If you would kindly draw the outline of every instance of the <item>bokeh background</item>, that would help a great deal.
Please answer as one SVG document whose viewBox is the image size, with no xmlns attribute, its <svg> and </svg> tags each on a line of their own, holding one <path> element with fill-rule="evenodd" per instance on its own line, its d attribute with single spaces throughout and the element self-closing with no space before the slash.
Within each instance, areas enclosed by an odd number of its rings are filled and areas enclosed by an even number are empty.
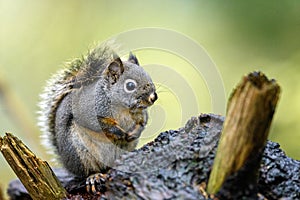
<svg viewBox="0 0 300 200">
<path fill-rule="evenodd" d="M 300 138 L 300 32 L 300 2 L 296 0 L 280 1 L 260 0 L 248 1 L 204 1 L 192 0 L 140 1 L 136 0 L 122 1 L 85 0 L 71 1 L 50 0 L 46 1 L 30 0 L 0 0 L 0 132 L 2 136 L 7 132 L 12 132 L 19 137 L 39 156 L 46 160 L 51 158 L 45 154 L 45 150 L 39 143 L 39 131 L 36 125 L 37 107 L 38 100 L 47 79 L 55 72 L 62 67 L 64 62 L 86 53 L 91 44 L 105 40 L 124 31 L 147 27 L 154 27 L 176 31 L 192 39 L 205 49 L 215 64 L 222 78 L 227 98 L 234 87 L 240 80 L 243 75 L 255 70 L 261 70 L 271 78 L 275 78 L 280 84 L 282 88 L 282 93 L 272 126 L 269 139 L 278 142 L 287 154 L 296 159 L 300 159 L 300 150 L 299 146 Z M 176 89 L 169 90 L 162 85 L 159 89 L 160 99 L 158 103 L 160 106 L 150 112 L 152 118 L 149 123 L 155 123 L 153 116 L 160 116 L 161 109 L 166 119 L 160 130 L 175 129 L 181 126 L 187 119 L 177 120 L 176 115 L 180 116 L 180 110 L 170 108 L 170 105 L 178 106 L 180 98 L 174 103 L 172 99 L 176 93 Z M 136 53 L 142 64 L 155 63 L 171 66 L 188 65 L 180 59 L 162 51 L 148 50 Z M 0 186 L 6 188 L 8 181 L 15 177 L 5 160 L 0 155 Z M 196 94 L 196 100 L 202 99 L 200 111 L 196 109 L 196 114 L 203 112 L 213 112 L 212 107 L 209 102 L 209 93 L 203 84 L 203 94 Z M 166 79 L 170 79 L 169 75 L 161 73 Z M 224 110 L 216 114 L 226 114 Z M 206 80 L 204 76 L 202 82 Z"/>
</svg>

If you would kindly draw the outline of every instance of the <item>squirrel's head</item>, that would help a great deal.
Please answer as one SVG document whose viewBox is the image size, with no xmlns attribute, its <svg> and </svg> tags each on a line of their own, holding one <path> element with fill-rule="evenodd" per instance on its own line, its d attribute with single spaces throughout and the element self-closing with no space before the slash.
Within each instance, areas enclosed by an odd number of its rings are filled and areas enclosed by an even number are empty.
<svg viewBox="0 0 300 200">
<path fill-rule="evenodd" d="M 122 61 L 118 55 L 114 54 L 113 59 L 111 63 L 107 65 L 103 72 L 103 76 L 105 77 L 108 82 L 108 88 L 110 92 L 110 100 L 112 106 L 122 106 L 126 107 L 130 109 L 144 109 L 153 104 L 157 100 L 157 96 L 155 87 L 150 77 L 146 71 L 140 66 L 136 56 L 130 53 L 128 61 Z"/>
</svg>

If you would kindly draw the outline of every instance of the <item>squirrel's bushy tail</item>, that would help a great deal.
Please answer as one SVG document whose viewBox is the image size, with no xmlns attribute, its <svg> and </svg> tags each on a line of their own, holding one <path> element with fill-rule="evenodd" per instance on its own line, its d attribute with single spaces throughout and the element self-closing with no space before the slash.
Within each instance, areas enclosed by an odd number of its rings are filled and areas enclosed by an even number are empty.
<svg viewBox="0 0 300 200">
<path fill-rule="evenodd" d="M 47 82 L 43 92 L 40 96 L 40 103 L 38 104 L 39 108 L 38 115 L 38 125 L 42 133 L 41 137 L 43 145 L 48 149 L 49 153 L 53 154 L 55 149 L 55 121 L 56 113 L 57 109 L 64 97 L 74 90 L 77 86 L 78 82 L 83 83 L 89 84 L 89 80 L 93 80 L 103 69 L 107 64 L 111 62 L 114 51 L 108 43 L 97 46 L 88 52 L 87 56 L 84 56 L 80 58 L 77 58 L 70 62 L 66 63 L 64 68 L 53 75 Z"/>
</svg>

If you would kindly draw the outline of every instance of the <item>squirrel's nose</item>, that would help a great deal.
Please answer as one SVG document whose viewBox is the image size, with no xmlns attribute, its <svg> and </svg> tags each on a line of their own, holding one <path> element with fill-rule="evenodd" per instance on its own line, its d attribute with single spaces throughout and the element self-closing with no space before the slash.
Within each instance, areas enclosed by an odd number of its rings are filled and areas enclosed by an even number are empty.
<svg viewBox="0 0 300 200">
<path fill-rule="evenodd" d="M 157 99 L 158 98 L 156 93 L 154 92 L 150 94 L 148 100 L 152 105 Z"/>
</svg>

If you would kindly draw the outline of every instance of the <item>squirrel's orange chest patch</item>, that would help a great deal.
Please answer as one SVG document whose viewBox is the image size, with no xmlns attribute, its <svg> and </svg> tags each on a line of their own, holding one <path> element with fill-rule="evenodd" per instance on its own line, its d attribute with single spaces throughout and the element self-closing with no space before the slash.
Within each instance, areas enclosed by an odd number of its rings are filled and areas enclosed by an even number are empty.
<svg viewBox="0 0 300 200">
<path fill-rule="evenodd" d="M 121 110 L 117 112 L 116 112 L 114 117 L 117 122 L 119 125 L 121 127 L 127 132 L 130 128 L 136 124 L 136 123 L 128 109 L 123 109 Z"/>
</svg>

